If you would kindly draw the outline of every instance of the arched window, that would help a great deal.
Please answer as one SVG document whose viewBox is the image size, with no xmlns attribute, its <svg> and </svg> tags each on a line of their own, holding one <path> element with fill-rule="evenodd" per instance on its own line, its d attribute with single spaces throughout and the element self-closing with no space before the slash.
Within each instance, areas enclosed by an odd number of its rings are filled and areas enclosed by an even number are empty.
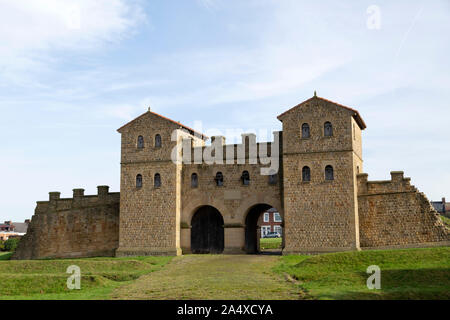
<svg viewBox="0 0 450 320">
<path fill-rule="evenodd" d="M 198 175 L 195 173 L 194 172 L 191 176 L 191 187 L 196 188 L 198 187 Z"/>
<path fill-rule="evenodd" d="M 332 124 L 329 122 L 325 122 L 324 125 L 324 135 L 328 137 L 332 136 L 333 134 Z"/>
<path fill-rule="evenodd" d="M 309 138 L 310 136 L 310 128 L 308 124 L 306 123 L 305 122 L 302 126 L 302 138 Z"/>
<path fill-rule="evenodd" d="M 325 179 L 328 180 L 334 180 L 334 171 L 332 166 L 331 165 L 327 165 L 325 168 Z"/>
<path fill-rule="evenodd" d="M 155 146 L 156 148 L 160 148 L 162 145 L 162 140 L 160 134 L 157 134 L 155 137 Z"/>
<path fill-rule="evenodd" d="M 311 175 L 310 168 L 308 166 L 304 166 L 302 170 L 302 181 L 306 182 L 311 180 Z"/>
<path fill-rule="evenodd" d="M 215 177 L 216 185 L 219 186 L 223 186 L 223 180 L 224 180 L 222 172 L 217 172 Z"/>
<path fill-rule="evenodd" d="M 250 183 L 250 176 L 248 171 L 243 171 L 241 178 L 242 180 L 243 185 L 249 185 Z"/>
<path fill-rule="evenodd" d="M 161 177 L 159 173 L 156 173 L 154 177 L 154 187 L 157 188 L 161 187 Z"/>
<path fill-rule="evenodd" d="M 137 144 L 137 148 L 139 149 L 143 149 L 144 147 L 144 140 L 143 136 L 138 136 Z"/>
<path fill-rule="evenodd" d="M 136 188 L 142 188 L 143 184 L 143 179 L 141 174 L 138 174 L 136 177 Z"/>
<path fill-rule="evenodd" d="M 277 175 L 274 170 L 271 170 L 269 177 L 269 183 L 270 185 L 274 185 L 277 184 Z"/>
</svg>

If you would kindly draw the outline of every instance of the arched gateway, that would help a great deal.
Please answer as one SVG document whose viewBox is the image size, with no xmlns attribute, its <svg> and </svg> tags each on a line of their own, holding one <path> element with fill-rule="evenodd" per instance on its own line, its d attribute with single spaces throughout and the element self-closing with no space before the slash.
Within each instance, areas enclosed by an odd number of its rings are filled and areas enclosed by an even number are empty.
<svg viewBox="0 0 450 320">
<path fill-rule="evenodd" d="M 191 252 L 197 254 L 218 253 L 222 253 L 224 249 L 224 221 L 220 212 L 215 208 L 211 206 L 203 206 L 196 211 L 192 218 L 191 225 Z"/>
<path fill-rule="evenodd" d="M 261 220 L 261 216 L 266 212 L 273 207 L 268 204 L 262 203 L 253 206 L 249 209 L 246 216 L 245 225 L 245 252 L 249 254 L 256 254 L 261 253 L 261 249 L 259 245 L 259 241 L 262 236 L 260 229 L 259 221 Z"/>
</svg>

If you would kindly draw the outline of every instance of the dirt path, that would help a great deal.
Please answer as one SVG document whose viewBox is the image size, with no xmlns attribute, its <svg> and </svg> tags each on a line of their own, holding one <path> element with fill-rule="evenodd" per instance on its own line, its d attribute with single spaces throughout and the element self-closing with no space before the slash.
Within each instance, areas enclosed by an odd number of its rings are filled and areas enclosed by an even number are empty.
<svg viewBox="0 0 450 320">
<path fill-rule="evenodd" d="M 112 294 L 112 299 L 222 299 L 226 300 L 243 299 L 300 299 L 299 290 L 291 283 L 271 271 L 271 269 L 276 263 L 280 257 L 263 255 L 188 255 L 175 258 L 161 270 L 141 277 L 131 284 L 116 289 Z"/>
</svg>

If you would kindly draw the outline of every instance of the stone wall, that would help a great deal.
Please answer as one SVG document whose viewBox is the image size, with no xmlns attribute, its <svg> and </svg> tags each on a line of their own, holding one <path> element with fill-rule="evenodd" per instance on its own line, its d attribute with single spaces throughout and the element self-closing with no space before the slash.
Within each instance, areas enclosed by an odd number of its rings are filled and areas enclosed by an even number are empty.
<svg viewBox="0 0 450 320">
<path fill-rule="evenodd" d="M 403 172 L 391 172 L 391 180 L 383 181 L 368 181 L 368 174 L 358 174 L 358 192 L 360 235 L 360 244 L 362 248 L 377 248 L 414 247 L 444 245 L 450 245 L 450 233 L 424 194 L 418 191 L 416 187 L 410 184 L 410 178 L 404 178 Z"/>
<path fill-rule="evenodd" d="M 120 198 L 119 193 L 108 193 L 108 186 L 99 186 L 97 196 L 84 196 L 84 189 L 75 189 L 73 198 L 61 200 L 59 192 L 51 192 L 49 201 L 38 202 L 36 209 L 29 226 L 27 233 L 22 239 L 12 259 L 70 258 L 102 256 L 115 256 L 115 250 L 118 246 L 119 234 L 119 204 Z"/>
</svg>

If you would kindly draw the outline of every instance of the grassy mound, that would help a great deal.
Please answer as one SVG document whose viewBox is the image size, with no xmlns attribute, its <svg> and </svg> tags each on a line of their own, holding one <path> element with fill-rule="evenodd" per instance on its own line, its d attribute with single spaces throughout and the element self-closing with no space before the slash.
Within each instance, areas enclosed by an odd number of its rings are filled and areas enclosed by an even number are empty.
<svg viewBox="0 0 450 320">
<path fill-rule="evenodd" d="M 102 258 L 80 259 L 40 260 L 26 260 L 0 261 L 0 299 L 89 299 L 105 297 L 113 289 L 128 281 L 134 280 L 145 274 L 158 270 L 170 261 L 171 257 L 140 257 L 136 258 Z M 65 272 L 70 265 L 77 265 L 81 271 L 81 290 L 68 290 L 67 285 L 67 280 L 70 275 Z"/>
<path fill-rule="evenodd" d="M 275 268 L 276 272 L 287 274 L 298 281 L 299 286 L 312 298 L 323 299 L 450 299 L 450 247 L 438 248 L 372 251 L 336 253 L 313 256 L 283 256 L 279 265 Z M 368 290 L 366 283 L 367 279 L 370 275 L 366 273 L 367 267 L 377 265 L 381 270 L 381 290 Z"/>
</svg>

